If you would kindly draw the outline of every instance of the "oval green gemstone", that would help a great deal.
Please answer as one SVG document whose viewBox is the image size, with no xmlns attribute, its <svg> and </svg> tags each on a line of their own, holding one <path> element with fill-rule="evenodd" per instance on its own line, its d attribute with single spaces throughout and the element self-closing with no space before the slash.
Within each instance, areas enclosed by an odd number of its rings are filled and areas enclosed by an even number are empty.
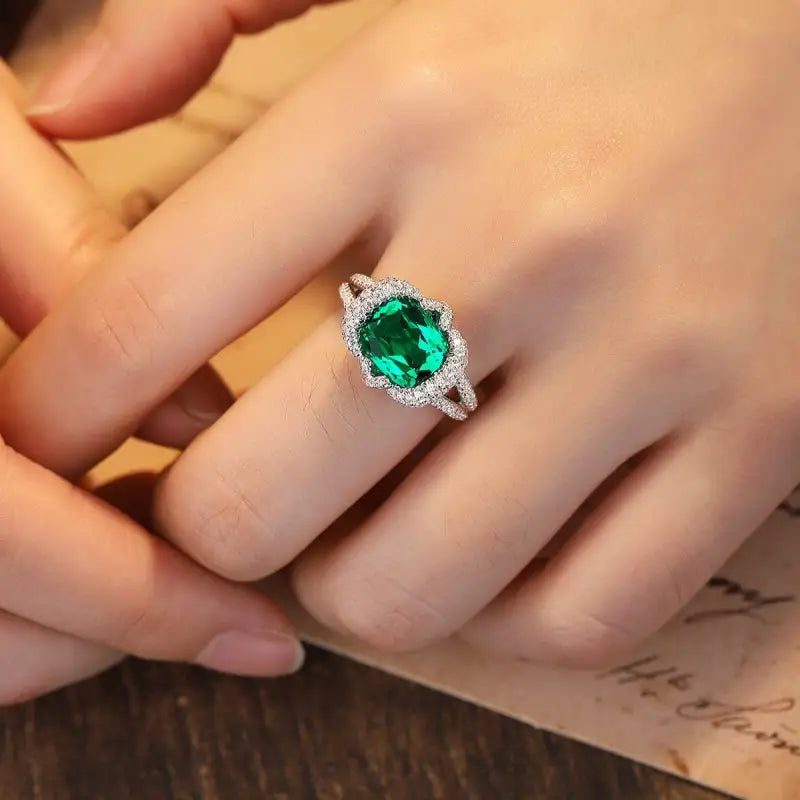
<svg viewBox="0 0 800 800">
<path fill-rule="evenodd" d="M 449 347 L 448 337 L 439 324 L 440 313 L 424 309 L 416 299 L 409 297 L 396 297 L 380 305 L 361 326 L 358 332 L 359 343 L 364 356 L 371 362 L 373 375 L 383 375 L 394 385 L 405 388 L 413 388 L 424 382 L 439 370 L 445 362 Z"/>
</svg>

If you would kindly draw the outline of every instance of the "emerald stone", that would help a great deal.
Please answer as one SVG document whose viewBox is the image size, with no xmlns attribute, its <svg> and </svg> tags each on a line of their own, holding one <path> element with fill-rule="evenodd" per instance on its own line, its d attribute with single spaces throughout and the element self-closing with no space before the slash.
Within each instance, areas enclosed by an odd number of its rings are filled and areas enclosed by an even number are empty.
<svg viewBox="0 0 800 800">
<path fill-rule="evenodd" d="M 449 348 L 448 336 L 439 325 L 440 316 L 438 312 L 426 310 L 415 298 L 401 296 L 388 300 L 374 310 L 358 331 L 359 344 L 364 355 L 371 363 L 373 376 L 383 375 L 394 385 L 405 388 L 413 388 L 427 380 L 441 368 L 445 361 Z"/>
</svg>

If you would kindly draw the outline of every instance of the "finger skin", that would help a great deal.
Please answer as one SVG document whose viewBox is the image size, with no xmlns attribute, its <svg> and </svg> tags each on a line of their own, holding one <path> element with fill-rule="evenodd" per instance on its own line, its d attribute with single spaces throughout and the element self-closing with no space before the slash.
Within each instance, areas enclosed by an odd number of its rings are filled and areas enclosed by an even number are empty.
<svg viewBox="0 0 800 800">
<path fill-rule="evenodd" d="M 5 612 L 0 627 L 4 653 L 15 660 L 15 669 L 4 669 L 0 687 L 0 700 L 6 702 L 89 675 L 121 658 L 112 649 L 67 635 L 84 633 L 81 614 L 94 616 L 94 609 L 76 607 L 77 596 L 31 590 L 43 586 L 40 570 L 53 573 L 47 584 L 57 585 L 56 574 L 69 565 L 69 554 L 85 553 L 87 568 L 93 555 L 101 558 L 98 539 L 82 546 L 88 531 L 119 532 L 124 553 L 126 535 L 146 543 L 147 534 L 109 507 L 96 505 L 79 490 L 70 487 L 4 447 L 0 459 L 8 468 L 6 476 L 12 483 L 0 486 L 0 504 L 5 512 L 0 537 L 0 569 L 15 569 L 17 557 L 29 556 L 28 571 L 13 572 L 20 583 L 8 582 L 6 612 L 19 612 L 20 618 Z M 19 88 L 4 66 L 1 75 L 8 92 L 0 95 L 0 124 L 4 143 L 0 156 L 0 311 L 18 334 L 25 336 L 49 310 L 58 304 L 92 265 L 96 264 L 123 235 L 124 229 L 58 150 L 31 130 L 18 111 Z M 182 409 L 210 410 L 207 398 L 211 396 L 220 412 L 231 402 L 224 386 L 209 368 L 203 368 L 178 392 Z M 296 645 L 288 638 L 289 657 L 278 655 L 270 664 L 267 653 L 247 665 L 241 650 L 198 655 L 208 666 L 232 666 L 266 673 L 283 668 L 287 659 L 298 660 Z M 173 444 L 185 444 L 202 426 L 196 417 L 189 427 L 175 410 L 157 434 Z M 152 596 L 145 567 L 180 563 L 160 545 L 152 562 L 142 562 L 139 573 L 141 602 L 156 601 L 153 611 L 160 615 L 158 604 L 171 599 Z M 41 600 L 59 605 L 66 619 L 61 633 L 43 627 L 60 622 L 43 607 L 39 625 L 28 619 L 28 600 L 41 594 Z M 127 598 L 113 594 L 125 586 L 94 587 L 106 596 L 97 596 L 95 605 L 111 613 L 124 602 L 136 602 L 135 587 L 131 586 Z M 244 614 L 260 613 L 278 628 L 287 624 L 259 595 L 244 601 Z M 86 583 L 87 589 L 99 566 L 107 566 L 125 576 L 128 565 L 97 561 Z M 194 569 L 184 559 L 176 574 L 191 578 Z M 233 608 L 242 603 L 242 588 L 230 591 Z M 112 646 L 123 647 L 128 634 L 115 637 L 109 628 Z M 66 535 L 59 548 L 54 547 L 53 530 Z M 40 562 L 36 560 L 37 548 L 46 548 Z M 107 581 L 114 580 L 114 572 L 104 574 Z M 162 645 L 141 641 L 145 648 Z M 181 629 L 187 624 L 183 618 L 177 623 Z M 215 591 L 228 593 L 220 584 Z"/>
<path fill-rule="evenodd" d="M 56 149 L 33 134 L 20 116 L 25 94 L 10 71 L 0 61 L 0 127 L 5 145 L 0 149 L 0 267 L 0 313 L 17 333 L 24 336 L 65 294 L 89 264 L 92 252 L 118 240 L 124 231 Z M 72 637 L 0 611 L 0 706 L 18 702 L 89 676 L 119 661 L 123 656 L 111 648 Z"/>
<path fill-rule="evenodd" d="M 342 125 L 342 91 L 361 64 L 349 58 L 334 62 L 276 108 L 217 159 L 153 212 L 22 344 L 0 374 L 0 429 L 12 447 L 63 474 L 79 474 L 135 431 L 145 413 L 168 396 L 205 361 L 287 299 L 358 234 L 374 216 L 394 164 L 386 156 L 386 136 L 380 125 L 366 126 L 364 120 L 374 118 L 374 99 L 367 95 Z M 220 206 L 219 196 L 236 199 Z"/>
<path fill-rule="evenodd" d="M 124 658 L 124 654 L 114 649 L 65 634 L 4 612 L 0 612 L 0 707 L 23 702 L 92 676 L 118 663 Z M 96 493 L 144 525 L 148 523 L 153 489 L 157 475 L 144 474 L 124 477 L 98 488 Z"/>
<path fill-rule="evenodd" d="M 34 133 L 21 115 L 11 94 L 0 92 L 0 127 L 4 143 L 0 153 L 0 315 L 20 337 L 26 336 L 43 317 L 60 303 L 91 268 L 99 263 L 125 235 L 125 229 L 54 145 Z M 209 366 L 202 366 L 166 403 L 164 408 L 156 409 L 142 430 L 143 437 L 166 446 L 183 447 L 230 406 L 232 399 L 224 383 Z M 2 74 L 12 88 L 17 84 L 5 70 Z"/>
<path fill-rule="evenodd" d="M 116 650 L 62 633 L 10 614 L 0 612 L 0 707 L 26 701 L 80 680 L 90 677 L 122 660 L 125 655 Z M 97 488 L 94 494 L 121 510 L 141 525 L 147 527 L 151 524 L 152 494 L 158 475 L 151 473 L 141 473 L 122 477 Z"/>
<path fill-rule="evenodd" d="M 57 630 L 145 657 L 174 660 L 195 660 L 225 670 L 225 653 L 207 657 L 219 637 L 228 634 L 246 634 L 263 643 L 261 657 L 252 659 L 251 669 L 256 674 L 273 674 L 294 669 L 300 652 L 289 623 L 272 602 L 255 589 L 231 585 L 205 571 L 133 522 L 130 518 L 33 463 L 7 447 L 0 453 L 0 469 L 4 525 L 0 531 L 0 607 L 9 612 Z M 272 644 L 271 658 L 265 651 Z"/>
<path fill-rule="evenodd" d="M 543 571 L 515 584 L 465 628 L 462 635 L 475 646 L 502 656 L 525 659 L 540 664 L 587 668 L 605 668 L 622 658 L 676 614 L 791 491 L 798 466 L 796 448 L 788 448 L 776 419 L 767 413 L 760 424 L 740 408 L 721 413 L 712 426 L 688 432 L 666 443 L 626 479 L 591 515 Z"/>
<path fill-rule="evenodd" d="M 282 568 L 413 448 L 441 419 L 441 413 L 433 409 L 410 409 L 399 406 L 383 392 L 365 387 L 358 362 L 343 347 L 338 321 L 329 320 L 256 387 L 246 394 L 221 421 L 175 463 L 157 492 L 157 529 L 211 570 L 237 580 L 257 580 Z M 477 379 L 486 373 L 488 358 L 475 361 L 470 373 Z M 298 500 L 313 495 L 314 503 Z"/>
<path fill-rule="evenodd" d="M 667 434 L 676 422 L 676 406 L 654 381 L 646 397 L 634 390 L 639 381 L 628 368 L 607 369 L 601 386 L 594 382 L 603 353 L 596 349 L 587 354 L 559 350 L 524 379 L 512 377 L 505 389 L 426 458 L 372 517 L 330 549 L 325 543 L 302 554 L 293 571 L 293 585 L 304 606 L 321 621 L 354 635 L 383 651 L 413 651 L 455 632 L 487 605 L 526 567 L 587 498 L 622 462 Z M 636 419 L 635 410 L 644 402 L 651 410 L 650 416 Z"/>
<path fill-rule="evenodd" d="M 117 132 L 166 115 L 178 109 L 210 78 L 236 34 L 260 31 L 279 21 L 301 14 L 315 3 L 311 0 L 211 0 L 199 3 L 194 0 L 113 0 L 107 2 L 95 27 L 88 37 L 44 83 L 29 110 L 29 116 L 42 131 L 58 138 L 89 138 Z M 318 0 L 319 5 L 336 0 Z"/>
<path fill-rule="evenodd" d="M 67 295 L 87 270 L 124 236 L 125 229 L 54 145 L 33 132 L 7 94 L 0 93 L 0 123 L 4 144 L 0 151 L 0 301 L 0 314 L 18 335 L 26 336 L 39 321 Z"/>
<path fill-rule="evenodd" d="M 284 567 L 415 447 L 443 417 L 435 408 L 408 408 L 398 404 L 382 390 L 366 387 L 359 363 L 343 344 L 340 309 L 322 324 L 177 460 L 157 490 L 157 528 L 186 552 L 216 572 L 237 580 L 257 580 Z M 478 252 L 465 236 L 462 250 L 454 250 L 449 236 L 435 243 L 428 227 L 414 227 L 397 234 L 373 274 L 377 278 L 400 274 L 430 297 L 448 300 L 454 313 L 454 326 L 470 344 L 467 374 L 476 385 L 508 359 L 521 319 L 529 315 L 531 304 L 493 303 L 490 294 L 453 279 L 447 265 L 463 265 L 465 252 Z M 435 263 L 441 267 L 441 274 L 432 274 L 426 265 Z M 312 496 L 315 502 L 298 502 L 298 498 Z"/>
<path fill-rule="evenodd" d="M 109 648 L 77 639 L 0 611 L 0 707 L 20 703 L 75 682 L 90 677 L 120 661 L 124 655 Z"/>
</svg>

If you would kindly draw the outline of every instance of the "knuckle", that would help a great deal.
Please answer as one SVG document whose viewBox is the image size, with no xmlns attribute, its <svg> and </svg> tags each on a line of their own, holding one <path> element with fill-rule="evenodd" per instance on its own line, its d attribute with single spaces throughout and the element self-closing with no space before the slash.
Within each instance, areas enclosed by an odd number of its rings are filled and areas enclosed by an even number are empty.
<svg viewBox="0 0 800 800">
<path fill-rule="evenodd" d="M 529 655 L 523 649 L 523 654 L 540 661 L 544 651 L 548 662 L 554 665 L 578 669 L 600 669 L 608 667 L 631 650 L 638 642 L 638 637 L 618 622 L 594 612 L 569 610 L 551 611 L 543 637 L 544 641 L 539 643 Z"/>
<path fill-rule="evenodd" d="M 670 382 L 680 378 L 682 385 L 684 380 L 692 376 L 700 377 L 702 364 L 709 360 L 703 354 L 710 345 L 707 327 L 702 322 L 685 317 L 675 318 L 670 314 L 667 319 L 652 321 L 650 325 L 641 329 L 647 332 L 642 335 L 642 339 L 634 341 L 633 345 L 636 350 L 637 372 L 636 380 Z"/>
<path fill-rule="evenodd" d="M 414 622 L 400 607 L 383 607 L 373 602 L 366 604 L 357 600 L 343 605 L 337 616 L 347 632 L 363 643 L 380 652 L 387 653 L 397 653 L 410 652 L 416 649 L 416 638 L 413 634 Z"/>
<path fill-rule="evenodd" d="M 528 210 L 519 218 L 517 239 L 522 253 L 534 254 L 539 265 L 534 275 L 535 280 L 545 279 L 545 285 L 552 283 L 552 290 L 562 295 L 567 291 L 581 301 L 586 291 L 596 292 L 602 290 L 618 293 L 625 277 L 620 273 L 619 244 L 621 220 L 614 202 L 601 188 L 579 183 L 559 185 L 558 191 L 546 192 L 531 214 Z"/>
<path fill-rule="evenodd" d="M 544 233 L 549 239 L 557 244 L 592 244 L 611 240 L 616 226 L 614 204 L 599 188 L 580 182 L 573 182 L 559 186 L 558 190 L 545 195 L 535 212 Z"/>
<path fill-rule="evenodd" d="M 468 106 L 463 86 L 457 86 L 450 71 L 439 59 L 422 56 L 405 56 L 394 59 L 379 58 L 377 67 L 370 78 L 370 93 L 378 118 L 384 120 L 403 146 L 430 145 L 434 139 L 434 133 L 440 136 L 451 132 L 463 118 Z"/>
<path fill-rule="evenodd" d="M 164 327 L 153 305 L 142 290 L 130 279 L 123 279 L 114 286 L 108 287 L 102 296 L 95 296 L 86 304 L 76 325 L 77 345 L 87 355 L 87 360 L 102 372 L 109 371 L 113 374 L 121 369 L 125 375 L 135 375 L 152 362 L 155 348 Z"/>
<path fill-rule="evenodd" d="M 375 574 L 361 582 L 361 587 L 357 582 L 334 599 L 335 615 L 340 624 L 348 633 L 377 651 L 385 653 L 404 653 L 416 651 L 443 637 L 444 622 L 442 616 L 428 601 L 406 589 L 384 575 Z"/>
<path fill-rule="evenodd" d="M 620 333 L 617 342 L 623 381 L 627 390 L 640 393 L 644 387 L 654 407 L 670 414 L 681 408 L 681 414 L 695 415 L 707 409 L 721 398 L 729 387 L 734 371 L 727 368 L 725 353 L 717 345 L 715 332 L 710 329 L 709 322 L 696 316 L 653 310 L 649 317 L 632 322 L 629 329 Z M 642 309 L 642 314 L 647 314 L 647 309 Z"/>
<path fill-rule="evenodd" d="M 272 526 L 246 488 L 232 475 L 210 460 L 187 456 L 177 461 L 165 478 L 158 491 L 157 502 L 158 515 L 168 536 L 190 555 L 212 571 L 229 579 L 239 581 L 258 580 L 273 571 L 262 556 L 271 538 Z"/>
<path fill-rule="evenodd" d="M 672 270 L 656 271 L 634 285 L 640 299 L 630 305 L 638 307 L 634 318 L 629 320 L 625 340 L 634 350 L 644 374 L 643 379 L 660 379 L 662 383 L 680 379 L 684 388 L 700 389 L 707 398 L 718 398 L 738 382 L 754 362 L 760 364 L 765 361 L 757 351 L 764 323 L 759 317 L 760 311 L 743 292 L 729 291 L 722 299 L 719 283 L 704 284 L 697 276 L 702 270 L 688 268 L 685 272 Z"/>
</svg>

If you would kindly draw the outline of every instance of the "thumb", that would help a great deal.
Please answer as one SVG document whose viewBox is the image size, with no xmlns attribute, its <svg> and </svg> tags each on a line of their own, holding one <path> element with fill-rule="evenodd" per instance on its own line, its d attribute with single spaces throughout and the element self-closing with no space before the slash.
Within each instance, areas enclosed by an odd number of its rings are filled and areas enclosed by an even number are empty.
<svg viewBox="0 0 800 800">
<path fill-rule="evenodd" d="M 29 119 L 44 133 L 59 138 L 86 138 L 109 134 L 155 119 L 175 111 L 210 78 L 236 34 L 258 32 L 279 21 L 299 15 L 315 4 L 335 2 L 326 0 L 108 0 L 94 28 L 77 48 L 43 84 L 28 112 Z"/>
</svg>

